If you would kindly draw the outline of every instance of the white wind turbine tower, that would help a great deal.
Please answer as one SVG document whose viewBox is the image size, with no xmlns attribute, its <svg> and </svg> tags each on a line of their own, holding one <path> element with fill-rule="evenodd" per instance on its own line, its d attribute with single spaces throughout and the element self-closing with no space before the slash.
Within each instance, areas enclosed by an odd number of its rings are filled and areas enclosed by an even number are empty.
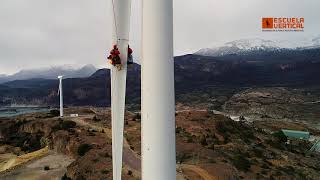
<svg viewBox="0 0 320 180">
<path fill-rule="evenodd" d="M 60 117 L 63 117 L 64 113 L 63 115 L 63 89 L 62 84 L 63 76 L 58 76 L 59 82 L 59 88 L 58 93 L 60 96 Z"/>
<path fill-rule="evenodd" d="M 173 52 L 173 0 L 143 0 L 143 18 L 142 34 L 143 38 L 142 43 L 143 47 L 142 56 L 142 134 L 142 180 L 172 180 L 176 179 L 175 136 L 175 110 L 174 77 Z M 112 142 L 113 164 L 113 180 L 121 180 L 123 140 L 124 117 L 127 67 L 127 59 L 130 19 L 131 0 L 112 0 L 113 4 L 114 20 L 114 31 L 113 42 L 118 45 L 120 52 L 120 56 L 122 63 L 122 70 L 119 71 L 116 67 L 111 67 L 111 99 L 112 121 Z"/>
<path fill-rule="evenodd" d="M 175 103 L 174 80 L 173 42 L 173 0 L 143 0 L 142 11 L 142 50 L 142 94 L 142 180 L 172 180 L 176 179 L 176 160 L 175 137 Z"/>
</svg>

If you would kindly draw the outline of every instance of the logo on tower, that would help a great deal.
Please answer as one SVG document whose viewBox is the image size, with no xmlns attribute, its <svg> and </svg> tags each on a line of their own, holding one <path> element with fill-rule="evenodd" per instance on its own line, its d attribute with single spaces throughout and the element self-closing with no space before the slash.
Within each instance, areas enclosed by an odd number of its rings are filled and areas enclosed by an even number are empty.
<svg viewBox="0 0 320 180">
<path fill-rule="evenodd" d="M 290 32 L 302 32 L 304 31 L 304 27 L 305 19 L 301 17 L 290 18 L 282 17 L 266 17 L 262 18 L 262 31 L 267 32 Z"/>
<path fill-rule="evenodd" d="M 273 29 L 273 18 L 262 18 L 262 28 L 265 29 Z"/>
</svg>

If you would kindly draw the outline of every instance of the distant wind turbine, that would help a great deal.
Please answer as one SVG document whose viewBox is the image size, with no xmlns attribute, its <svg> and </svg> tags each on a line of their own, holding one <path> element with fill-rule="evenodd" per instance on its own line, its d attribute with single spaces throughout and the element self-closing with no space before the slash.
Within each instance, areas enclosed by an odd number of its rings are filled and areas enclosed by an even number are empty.
<svg viewBox="0 0 320 180">
<path fill-rule="evenodd" d="M 63 89 L 62 84 L 63 76 L 58 76 L 59 82 L 59 88 L 58 93 L 60 96 L 60 117 L 63 117 Z"/>
</svg>

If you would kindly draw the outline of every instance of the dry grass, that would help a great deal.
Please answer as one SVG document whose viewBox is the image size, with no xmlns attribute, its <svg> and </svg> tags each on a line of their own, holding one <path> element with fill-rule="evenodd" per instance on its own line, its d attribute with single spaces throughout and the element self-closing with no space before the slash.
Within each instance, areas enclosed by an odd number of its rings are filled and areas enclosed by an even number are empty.
<svg viewBox="0 0 320 180">
<path fill-rule="evenodd" d="M 266 160 L 274 166 L 285 166 L 289 164 L 288 162 L 283 160 L 272 159 L 270 160 Z"/>
<path fill-rule="evenodd" d="M 45 148 L 26 154 L 19 156 L 17 156 L 10 158 L 6 161 L 0 164 L 0 172 L 3 172 L 9 170 L 26 163 L 30 161 L 44 156 L 48 154 L 49 152 L 49 151 L 48 147 L 45 147 Z"/>
</svg>

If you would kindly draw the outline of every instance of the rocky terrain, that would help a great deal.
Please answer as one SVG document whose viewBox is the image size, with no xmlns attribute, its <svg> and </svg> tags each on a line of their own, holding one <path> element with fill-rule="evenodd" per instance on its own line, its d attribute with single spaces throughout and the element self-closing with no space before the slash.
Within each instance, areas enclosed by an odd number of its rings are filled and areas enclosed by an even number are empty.
<svg viewBox="0 0 320 180">
<path fill-rule="evenodd" d="M 265 120 L 255 121 L 251 123 L 244 121 L 236 122 L 225 116 L 214 113 L 205 109 L 195 109 L 181 104 L 177 106 L 176 121 L 177 163 L 177 178 L 190 180 L 207 179 L 318 179 L 320 168 L 320 154 L 305 154 L 312 144 L 306 141 L 298 141 L 288 146 L 283 136 L 271 133 L 283 128 L 309 131 L 316 136 L 320 136 L 320 131 L 298 122 L 292 123 L 280 121 L 275 121 L 271 124 Z M 110 110 L 102 108 L 84 108 L 66 108 L 66 114 L 79 113 L 79 117 L 72 118 L 67 116 L 62 119 L 55 117 L 56 112 L 46 113 L 36 113 L 10 118 L 0 118 L 0 129 L 1 157 L 9 153 L 20 155 L 36 151 L 46 146 L 54 152 L 72 158 L 72 164 L 65 164 L 64 174 L 59 173 L 62 179 L 112 179 L 111 127 Z M 140 162 L 141 148 L 140 133 L 141 123 L 140 114 L 127 111 L 125 118 L 125 130 L 123 179 L 140 179 L 141 166 Z M 1 173 L 0 178 L 14 179 L 16 173 L 26 173 L 20 170 L 25 168 L 29 165 L 23 165 Z M 54 170 L 53 166 L 49 166 L 46 171 L 50 172 Z M 56 179 L 59 174 L 51 173 Z M 48 164 L 43 163 L 43 169 Z M 48 162 L 45 159 L 39 162 Z M 47 157 L 40 157 L 40 160 Z"/>
<path fill-rule="evenodd" d="M 252 117 L 257 120 L 262 119 L 274 119 L 295 120 L 300 122 L 305 121 L 312 123 L 320 123 L 316 121 L 320 114 L 319 113 L 320 107 L 319 100 L 318 91 L 301 89 L 279 88 L 251 88 L 238 93 L 233 95 L 224 105 L 224 110 L 229 113 L 234 114 Z"/>
</svg>

